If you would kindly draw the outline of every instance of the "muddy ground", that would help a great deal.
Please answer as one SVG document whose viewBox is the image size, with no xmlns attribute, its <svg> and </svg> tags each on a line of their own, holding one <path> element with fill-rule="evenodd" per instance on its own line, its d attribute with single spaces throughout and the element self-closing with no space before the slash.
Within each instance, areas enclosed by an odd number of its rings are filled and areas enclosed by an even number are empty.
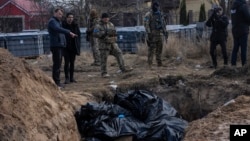
<svg viewBox="0 0 250 141">
<path fill-rule="evenodd" d="M 67 84 L 65 88 L 59 89 L 54 85 L 51 76 L 52 60 L 50 54 L 41 56 L 35 59 L 22 59 L 13 57 L 5 51 L 1 49 L 1 79 L 0 84 L 2 87 L 0 98 L 0 105 L 3 109 L 0 114 L 1 126 L 0 131 L 0 140 L 15 139 L 20 138 L 30 140 L 62 140 L 66 141 L 72 136 L 72 140 L 77 140 L 80 138 L 75 124 L 71 125 L 74 121 L 73 113 L 82 105 L 90 101 L 95 101 L 99 102 L 104 100 L 111 101 L 116 91 L 113 87 L 117 85 L 119 91 L 125 91 L 136 88 L 151 90 L 158 96 L 163 98 L 171 104 L 180 114 L 184 119 L 190 122 L 184 140 L 188 141 L 201 140 L 229 140 L 229 125 L 238 123 L 245 124 L 250 124 L 250 118 L 248 114 L 250 108 L 249 87 L 250 79 L 248 71 L 248 66 L 233 68 L 229 66 L 219 66 L 217 70 L 209 68 L 210 62 L 208 57 L 191 59 L 178 57 L 163 57 L 163 67 L 158 67 L 154 64 L 152 70 L 147 67 L 147 59 L 146 55 L 124 53 L 124 59 L 127 67 L 132 67 L 133 71 L 124 74 L 118 73 L 118 67 L 115 58 L 110 56 L 108 60 L 108 71 L 111 76 L 110 78 L 102 78 L 100 74 L 100 67 L 96 66 L 89 66 L 93 62 L 91 52 L 85 51 L 79 56 L 77 56 L 75 68 L 75 76 L 77 83 Z M 63 83 L 64 80 L 64 73 L 62 68 L 61 79 Z M 50 119 L 56 119 L 59 120 L 55 123 Z M 232 102 L 223 107 L 228 101 Z M 50 133 L 55 128 L 56 132 Z M 11 131 L 5 133 L 6 129 Z M 25 97 L 20 96 L 25 93 Z M 41 111 L 35 111 L 40 108 Z M 7 100 L 10 96 L 10 101 Z"/>
</svg>

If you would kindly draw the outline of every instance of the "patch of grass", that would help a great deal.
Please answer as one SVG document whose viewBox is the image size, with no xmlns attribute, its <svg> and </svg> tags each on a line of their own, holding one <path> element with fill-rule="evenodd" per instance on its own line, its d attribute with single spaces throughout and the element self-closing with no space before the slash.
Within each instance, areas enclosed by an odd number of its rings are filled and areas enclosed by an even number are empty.
<svg viewBox="0 0 250 141">
<path fill-rule="evenodd" d="M 170 58 L 174 58 L 178 57 L 183 58 L 187 58 L 194 59 L 198 58 L 207 57 L 209 56 L 209 41 L 205 40 L 206 39 L 199 41 L 201 42 L 194 41 L 191 39 L 181 39 L 177 37 L 171 36 L 170 35 L 167 42 L 164 42 L 163 49 L 163 54 L 162 52 L 163 57 Z M 138 53 L 136 53 L 140 56 L 147 56 L 148 50 L 148 48 L 146 43 L 141 43 L 139 44 L 138 45 Z"/>
</svg>

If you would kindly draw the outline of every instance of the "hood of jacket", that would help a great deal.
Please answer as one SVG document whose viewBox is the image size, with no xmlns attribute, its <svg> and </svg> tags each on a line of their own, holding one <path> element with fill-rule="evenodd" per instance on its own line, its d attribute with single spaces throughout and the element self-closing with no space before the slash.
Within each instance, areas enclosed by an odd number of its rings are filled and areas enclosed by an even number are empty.
<svg viewBox="0 0 250 141">
<path fill-rule="evenodd" d="M 233 2 L 232 9 L 236 9 L 241 6 L 241 5 L 246 4 L 246 0 L 236 0 Z"/>
</svg>

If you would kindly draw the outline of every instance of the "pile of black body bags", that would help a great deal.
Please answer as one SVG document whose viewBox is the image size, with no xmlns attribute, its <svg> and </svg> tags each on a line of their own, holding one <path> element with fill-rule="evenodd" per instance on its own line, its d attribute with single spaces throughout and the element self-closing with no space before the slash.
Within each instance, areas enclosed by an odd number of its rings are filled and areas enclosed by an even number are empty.
<svg viewBox="0 0 250 141">
<path fill-rule="evenodd" d="M 80 110 L 75 113 L 75 116 L 80 134 L 84 137 L 86 141 L 112 141 L 119 137 L 124 136 L 133 136 L 133 141 L 180 141 L 183 137 L 185 128 L 186 128 L 188 123 L 180 117 L 176 110 L 168 103 L 162 99 L 150 92 L 145 90 L 132 90 L 125 93 L 117 93 L 114 98 L 114 102 L 112 103 L 105 102 L 99 103 L 88 103 L 85 105 L 81 106 Z"/>
</svg>

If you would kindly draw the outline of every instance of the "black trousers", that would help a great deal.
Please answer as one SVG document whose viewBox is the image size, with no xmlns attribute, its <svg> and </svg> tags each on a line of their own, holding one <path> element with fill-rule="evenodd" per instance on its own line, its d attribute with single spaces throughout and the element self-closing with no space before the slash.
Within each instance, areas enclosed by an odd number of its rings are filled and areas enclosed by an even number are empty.
<svg viewBox="0 0 250 141">
<path fill-rule="evenodd" d="M 75 52 L 67 49 L 65 49 L 64 52 L 64 58 L 65 66 L 64 64 L 65 79 L 75 80 L 74 79 L 74 69 L 76 54 Z"/>
<path fill-rule="evenodd" d="M 247 50 L 248 38 L 248 34 L 245 34 L 239 37 L 237 37 L 233 36 L 234 42 L 234 44 L 232 52 L 231 61 L 231 65 L 236 66 L 237 59 L 237 55 L 240 48 L 241 50 L 241 58 L 242 66 L 246 65 L 247 61 Z"/>
<path fill-rule="evenodd" d="M 52 56 L 53 65 L 52 70 L 52 77 L 55 83 L 58 85 L 60 84 L 60 70 L 62 62 L 63 50 L 65 48 L 61 47 L 51 47 L 50 50 L 51 48 Z"/>
<path fill-rule="evenodd" d="M 222 40 L 223 41 L 211 41 L 210 48 L 210 53 L 211 57 L 214 67 L 217 67 L 217 61 L 216 46 L 219 44 L 221 46 L 221 50 L 223 57 L 224 61 L 224 65 L 227 65 L 228 63 L 228 59 L 226 47 L 226 41 Z"/>
</svg>

